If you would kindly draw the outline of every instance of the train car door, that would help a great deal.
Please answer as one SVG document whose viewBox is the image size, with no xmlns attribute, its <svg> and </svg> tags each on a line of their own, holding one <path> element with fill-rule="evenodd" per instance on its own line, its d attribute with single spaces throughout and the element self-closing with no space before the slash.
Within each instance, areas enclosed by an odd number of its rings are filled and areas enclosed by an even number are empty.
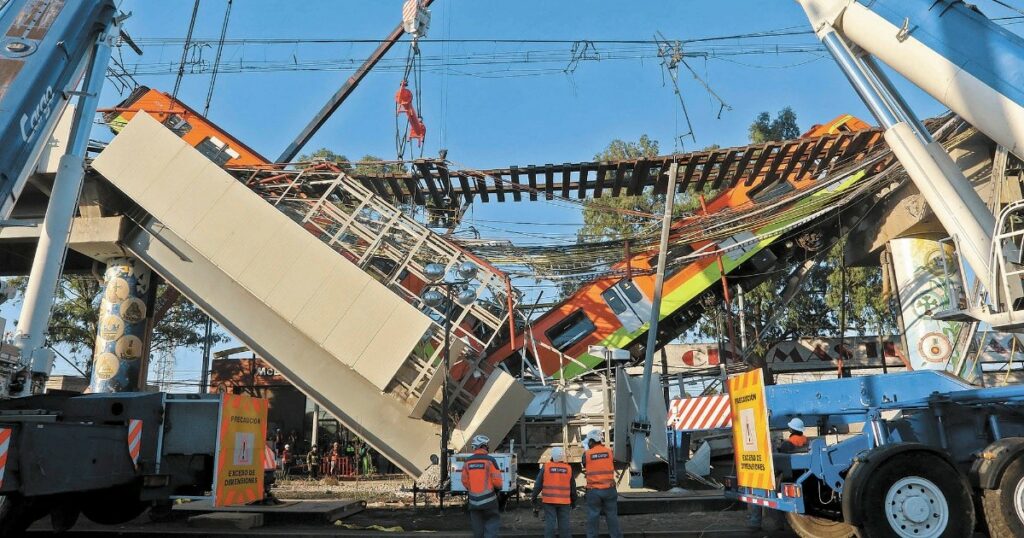
<svg viewBox="0 0 1024 538">
<path fill-rule="evenodd" d="M 625 278 L 602 293 L 602 297 L 615 314 L 617 318 L 625 329 L 631 333 L 638 330 L 650 320 L 651 302 L 630 279 Z"/>
</svg>

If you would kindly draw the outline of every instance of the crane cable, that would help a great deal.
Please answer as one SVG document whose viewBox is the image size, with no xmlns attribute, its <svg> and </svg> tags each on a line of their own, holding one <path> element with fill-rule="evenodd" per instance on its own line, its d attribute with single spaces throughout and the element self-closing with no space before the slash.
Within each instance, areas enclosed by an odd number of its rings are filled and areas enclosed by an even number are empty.
<svg viewBox="0 0 1024 538">
<path fill-rule="evenodd" d="M 221 30 L 220 37 L 217 44 L 217 50 L 215 58 L 209 87 L 203 112 L 203 116 L 207 116 L 209 110 L 220 65 L 228 26 L 229 19 L 232 7 L 233 0 L 227 0 L 226 8 Z"/>
<path fill-rule="evenodd" d="M 395 141 L 398 160 L 404 160 L 406 150 L 412 140 L 419 140 L 420 156 L 422 159 L 425 129 L 418 111 L 422 112 L 422 99 L 421 94 L 422 70 L 419 40 L 425 36 L 428 24 L 420 22 L 420 14 L 425 11 L 420 0 L 407 0 L 403 6 L 403 25 L 412 38 L 410 44 L 399 89 L 396 95 L 396 111 L 395 120 L 396 124 Z M 415 92 L 411 92 L 408 88 L 410 75 L 413 77 Z M 401 125 L 400 117 L 404 114 L 406 118 L 404 130 Z"/>
<path fill-rule="evenodd" d="M 185 66 L 189 50 L 191 46 L 193 33 L 200 3 L 200 0 L 195 0 L 186 37 L 184 43 L 182 54 L 176 79 L 172 94 L 171 102 L 175 102 L 179 91 L 182 79 L 185 73 Z"/>
</svg>

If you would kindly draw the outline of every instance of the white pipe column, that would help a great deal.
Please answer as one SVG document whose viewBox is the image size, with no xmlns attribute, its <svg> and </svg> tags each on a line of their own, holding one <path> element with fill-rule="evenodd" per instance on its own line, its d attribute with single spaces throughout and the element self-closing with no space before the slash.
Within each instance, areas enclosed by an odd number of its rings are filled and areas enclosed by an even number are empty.
<svg viewBox="0 0 1024 538">
<path fill-rule="evenodd" d="M 66 254 L 68 237 L 76 210 L 85 172 L 85 156 L 93 120 L 111 52 L 112 39 L 116 32 L 109 32 L 117 26 L 111 21 L 107 32 L 102 33 L 97 40 L 83 85 L 83 92 L 75 109 L 71 133 L 65 155 L 61 157 L 48 204 L 25 293 L 14 342 L 21 352 L 21 364 L 30 371 L 17 397 L 41 392 L 52 368 L 53 354 L 45 345 L 51 308 Z"/>
<path fill-rule="evenodd" d="M 662 228 L 659 245 L 655 284 L 645 350 L 645 357 L 640 401 L 637 405 L 636 421 L 631 426 L 631 442 L 632 456 L 630 462 L 630 486 L 635 487 L 642 487 L 643 483 L 642 469 L 647 457 L 647 442 L 652 429 L 648 414 L 650 395 L 650 384 L 653 373 L 653 357 L 657 341 L 657 336 L 665 275 L 665 268 L 668 255 L 668 241 L 670 233 L 676 193 L 676 181 L 678 170 L 678 162 L 672 162 L 669 168 Z M 662 434 L 660 427 L 657 431 Z"/>
</svg>

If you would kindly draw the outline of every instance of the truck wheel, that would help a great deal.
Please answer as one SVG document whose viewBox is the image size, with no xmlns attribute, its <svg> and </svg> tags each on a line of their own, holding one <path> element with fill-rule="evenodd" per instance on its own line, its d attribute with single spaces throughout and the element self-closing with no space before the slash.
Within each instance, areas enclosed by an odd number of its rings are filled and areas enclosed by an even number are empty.
<svg viewBox="0 0 1024 538">
<path fill-rule="evenodd" d="M 981 500 L 990 536 L 1024 536 L 1024 456 L 1019 456 L 1012 461 L 1004 471 L 998 485 L 998 489 L 984 491 Z"/>
<path fill-rule="evenodd" d="M 36 519 L 32 517 L 32 513 L 30 502 L 20 497 L 7 495 L 9 496 L 0 496 L 0 536 L 21 536 Z"/>
<path fill-rule="evenodd" d="M 972 535 L 974 524 L 974 509 L 968 487 L 958 471 L 941 458 L 930 453 L 914 451 L 896 455 L 880 465 L 866 481 L 861 506 L 857 508 L 861 515 L 861 535 L 867 538 L 888 537 L 911 538 L 959 538 Z"/>
<path fill-rule="evenodd" d="M 55 506 L 51 509 L 50 514 L 51 527 L 55 533 L 62 533 L 71 529 L 76 523 L 81 512 L 79 507 L 75 504 L 66 503 Z"/>
<path fill-rule="evenodd" d="M 789 512 L 786 512 L 786 518 L 787 522 L 794 532 L 802 538 L 851 538 L 855 536 L 855 531 L 854 527 L 844 522 L 840 522 L 822 518 Z"/>
</svg>

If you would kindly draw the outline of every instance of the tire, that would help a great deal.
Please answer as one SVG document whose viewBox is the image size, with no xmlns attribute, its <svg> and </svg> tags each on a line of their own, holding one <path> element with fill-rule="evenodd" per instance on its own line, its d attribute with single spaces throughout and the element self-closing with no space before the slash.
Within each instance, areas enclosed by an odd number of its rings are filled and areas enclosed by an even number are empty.
<svg viewBox="0 0 1024 538">
<path fill-rule="evenodd" d="M 82 508 L 82 514 L 92 522 L 103 525 L 115 525 L 129 522 L 137 518 L 148 508 L 148 504 L 137 501 L 132 501 L 121 505 L 105 505 L 101 503 L 96 503 L 87 505 Z"/>
<path fill-rule="evenodd" d="M 844 522 L 840 522 L 822 518 L 789 512 L 786 512 L 786 521 L 794 532 L 802 538 L 852 538 L 856 535 L 854 527 Z"/>
<path fill-rule="evenodd" d="M 998 489 L 986 490 L 981 494 L 981 502 L 989 534 L 993 537 L 1012 536 L 1024 536 L 1024 456 L 1018 456 L 1005 469 L 998 483 Z"/>
<path fill-rule="evenodd" d="M 73 528 L 79 518 L 81 512 L 80 507 L 75 504 L 71 504 L 65 503 L 52 508 L 50 512 L 50 522 L 54 533 L 63 533 Z"/>
<path fill-rule="evenodd" d="M 22 536 L 35 519 L 30 501 L 20 497 L 7 495 L 9 496 L 0 496 L 0 536 L 7 537 L 11 537 Z"/>
<path fill-rule="evenodd" d="M 968 485 L 959 472 L 942 458 L 927 452 L 913 451 L 895 455 L 880 465 L 866 481 L 861 506 L 855 508 L 861 513 L 859 534 L 864 538 L 960 538 L 972 535 L 975 521 L 974 508 Z"/>
<path fill-rule="evenodd" d="M 139 501 L 139 488 L 134 485 L 125 485 L 99 491 L 91 492 L 85 496 L 85 500 L 81 508 L 81 513 L 92 522 L 104 525 L 114 525 L 128 522 L 138 517 L 149 507 L 151 503 Z"/>
</svg>

